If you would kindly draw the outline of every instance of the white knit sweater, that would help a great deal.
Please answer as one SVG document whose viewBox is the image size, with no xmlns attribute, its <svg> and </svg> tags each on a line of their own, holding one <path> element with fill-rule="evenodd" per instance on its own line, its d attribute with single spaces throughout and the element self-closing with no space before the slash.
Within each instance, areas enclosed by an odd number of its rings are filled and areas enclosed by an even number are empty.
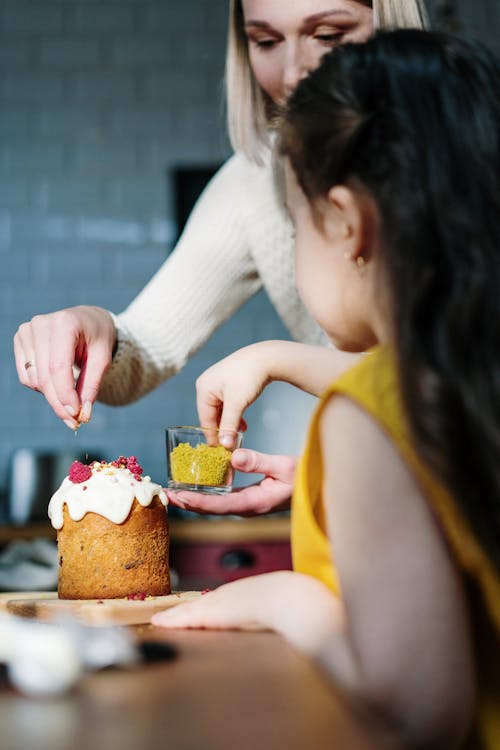
<svg viewBox="0 0 500 750">
<path fill-rule="evenodd" d="M 284 209 L 283 197 L 276 183 L 270 161 L 262 167 L 252 164 L 241 155 L 235 155 L 227 161 L 210 182 L 197 203 L 176 248 L 151 280 L 124 312 L 114 318 L 118 336 L 118 348 L 100 389 L 99 399 L 110 404 L 124 404 L 140 398 L 178 371 L 215 330 L 229 318 L 242 304 L 263 287 L 293 338 L 310 343 L 324 342 L 320 329 L 307 313 L 298 296 L 294 282 L 292 242 L 292 227 Z"/>
</svg>

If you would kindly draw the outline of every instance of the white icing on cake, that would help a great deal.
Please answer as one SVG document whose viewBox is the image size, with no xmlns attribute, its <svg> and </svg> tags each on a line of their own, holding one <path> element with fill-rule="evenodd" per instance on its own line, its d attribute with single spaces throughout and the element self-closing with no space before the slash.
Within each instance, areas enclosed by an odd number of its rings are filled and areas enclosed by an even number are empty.
<svg viewBox="0 0 500 750">
<path fill-rule="evenodd" d="M 67 476 L 49 502 L 48 515 L 54 528 L 59 529 L 63 527 L 63 505 L 67 505 L 68 513 L 73 520 L 79 521 L 89 512 L 94 512 L 117 524 L 124 522 L 130 513 L 134 499 L 142 506 L 149 506 L 156 495 L 165 507 L 168 503 L 167 496 L 160 485 L 152 482 L 148 475 L 137 480 L 128 468 L 120 468 L 96 462 L 91 465 L 92 475 L 82 482 L 74 483 Z"/>
</svg>

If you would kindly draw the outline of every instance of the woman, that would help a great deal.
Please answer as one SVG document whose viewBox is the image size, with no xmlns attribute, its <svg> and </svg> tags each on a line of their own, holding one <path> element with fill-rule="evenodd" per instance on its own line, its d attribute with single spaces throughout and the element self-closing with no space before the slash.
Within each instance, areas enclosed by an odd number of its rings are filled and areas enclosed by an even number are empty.
<svg viewBox="0 0 500 750">
<path fill-rule="evenodd" d="M 422 27 L 426 20 L 421 0 L 311 0 L 297 0 L 290 4 L 279 0 L 231 0 L 227 60 L 227 86 L 229 129 L 236 152 L 214 177 L 198 203 L 176 248 L 145 288 L 123 313 L 115 317 L 103 308 L 80 306 L 37 317 L 19 327 L 14 340 L 17 372 L 21 383 L 43 393 L 59 418 L 73 431 L 80 421 L 88 421 L 96 397 L 108 404 L 126 404 L 143 396 L 178 371 L 211 334 L 262 286 L 294 339 L 317 344 L 322 338 L 320 330 L 308 315 L 298 297 L 293 280 L 292 229 L 271 169 L 274 105 L 283 102 L 301 78 L 317 65 L 325 52 L 339 43 L 366 40 L 376 27 Z M 286 502 L 293 475 L 289 462 L 246 451 L 238 456 L 248 461 L 237 465 L 238 470 L 267 474 L 269 488 L 264 499 L 256 486 L 225 499 L 227 512 L 261 512 Z M 72 365 L 81 370 L 75 387 Z M 342 368 L 346 359 L 338 354 L 338 367 Z"/>
</svg>

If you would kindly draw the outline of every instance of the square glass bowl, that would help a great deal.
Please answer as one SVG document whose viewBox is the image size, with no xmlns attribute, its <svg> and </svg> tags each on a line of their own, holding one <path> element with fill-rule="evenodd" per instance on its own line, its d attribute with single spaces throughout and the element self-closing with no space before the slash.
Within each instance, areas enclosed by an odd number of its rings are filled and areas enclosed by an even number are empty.
<svg viewBox="0 0 500 750">
<path fill-rule="evenodd" d="M 175 490 L 186 490 L 209 494 L 224 494 L 231 491 L 234 477 L 234 471 L 231 465 L 231 451 L 242 446 L 242 433 L 234 432 L 234 447 L 230 451 L 219 443 L 219 429 L 184 426 L 166 428 L 166 443 L 168 482 L 168 488 Z M 223 431 L 226 436 L 228 431 Z"/>
</svg>

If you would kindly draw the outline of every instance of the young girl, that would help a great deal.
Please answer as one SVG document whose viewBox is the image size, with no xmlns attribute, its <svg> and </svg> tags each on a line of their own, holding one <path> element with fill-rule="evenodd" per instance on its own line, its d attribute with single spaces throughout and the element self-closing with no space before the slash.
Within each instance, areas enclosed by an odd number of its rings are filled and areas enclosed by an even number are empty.
<svg viewBox="0 0 500 750">
<path fill-rule="evenodd" d="M 387 724 L 408 748 L 500 747 L 500 230 L 500 64 L 486 49 L 456 39 L 415 31 L 397 31 L 329 54 L 292 96 L 282 133 L 282 149 L 289 159 L 288 201 L 295 225 L 295 258 L 298 289 L 305 304 L 335 344 L 350 351 L 370 350 L 355 366 L 326 388 L 312 421 L 305 451 L 298 469 L 292 508 L 292 545 L 295 571 L 248 578 L 222 587 L 196 602 L 154 616 L 153 623 L 167 627 L 241 628 L 258 625 L 279 631 L 297 647 L 317 659 L 335 679 Z M 281 378 L 317 393 L 329 373 L 320 360 L 326 351 L 288 342 L 265 342 L 239 351 L 212 369 L 198 387 L 201 419 L 224 420 L 227 426 L 237 426 L 243 404 L 252 400 L 269 380 Z"/>
<path fill-rule="evenodd" d="M 130 403 L 148 393 L 179 371 L 210 335 L 258 290 L 263 287 L 294 340 L 319 344 L 322 334 L 302 305 L 294 286 L 291 229 L 273 180 L 270 156 L 276 106 L 284 101 L 299 79 L 316 66 L 326 51 L 342 43 L 367 39 L 376 28 L 421 27 L 425 24 L 424 0 L 230 0 L 226 80 L 229 130 L 235 153 L 219 171 L 201 197 L 176 248 L 141 293 L 122 314 L 112 317 L 109 312 L 99 307 L 79 306 L 36 317 L 20 326 L 14 341 L 17 371 L 21 384 L 42 392 L 58 416 L 74 431 L 78 415 L 88 422 L 97 394 L 103 402 L 116 405 Z M 225 512 L 259 512 L 270 499 L 254 487 L 231 498 Z M 276 479 L 271 503 L 274 507 L 289 500 L 289 484 Z M 205 511 L 220 512 L 219 498 L 205 499 Z M 258 469 L 283 477 L 271 461 Z M 75 386 L 72 366 L 81 367 L 81 374 Z"/>
</svg>

